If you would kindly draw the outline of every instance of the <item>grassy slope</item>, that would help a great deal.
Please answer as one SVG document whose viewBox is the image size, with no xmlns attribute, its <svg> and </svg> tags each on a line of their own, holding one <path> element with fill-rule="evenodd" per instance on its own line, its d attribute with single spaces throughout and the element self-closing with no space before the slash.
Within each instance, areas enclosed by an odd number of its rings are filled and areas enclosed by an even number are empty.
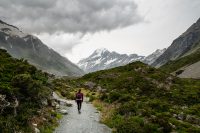
<svg viewBox="0 0 200 133">
<path fill-rule="evenodd" d="M 173 61 L 170 61 L 164 65 L 159 68 L 167 72 L 173 72 L 185 66 L 187 66 L 197 62 L 200 61 L 200 49 L 199 47 L 196 51 L 188 55 Z"/>
<path fill-rule="evenodd" d="M 40 128 L 41 126 L 41 131 L 44 131 L 47 127 L 51 125 L 55 122 L 54 118 L 56 117 L 56 113 L 51 112 L 52 108 L 46 105 L 42 104 L 42 100 L 49 99 L 51 94 L 51 90 L 48 83 L 48 74 L 42 72 L 38 70 L 33 66 L 28 64 L 27 61 L 15 59 L 10 56 L 5 50 L 0 50 L 0 95 L 6 96 L 4 101 L 0 100 L 1 104 L 0 109 L 0 132 L 6 133 L 19 132 L 32 132 L 32 123 L 37 123 Z M 14 114 L 14 108 L 11 106 L 4 107 L 2 106 L 6 101 L 14 105 L 16 99 L 19 103 L 19 105 L 16 109 L 16 117 Z"/>
<path fill-rule="evenodd" d="M 200 130 L 197 125 L 199 125 L 200 123 L 194 121 L 200 120 L 200 114 L 198 110 L 200 109 L 200 97 L 199 99 L 200 91 L 199 87 L 200 85 L 200 80 L 182 80 L 172 76 L 158 69 L 153 68 L 146 65 L 140 62 L 136 62 L 128 65 L 111 69 L 88 74 L 77 80 L 83 84 L 87 81 L 91 81 L 97 84 L 96 87 L 100 86 L 104 89 L 106 89 L 106 92 L 101 92 L 98 98 L 99 99 L 108 105 L 111 105 L 112 111 L 111 115 L 104 118 L 104 122 L 111 127 L 115 128 L 117 132 L 121 133 L 146 132 L 169 132 L 173 131 L 186 132 L 200 132 Z M 189 120 L 190 116 L 196 120 Z M 183 118 L 179 117 L 183 116 Z"/>
</svg>

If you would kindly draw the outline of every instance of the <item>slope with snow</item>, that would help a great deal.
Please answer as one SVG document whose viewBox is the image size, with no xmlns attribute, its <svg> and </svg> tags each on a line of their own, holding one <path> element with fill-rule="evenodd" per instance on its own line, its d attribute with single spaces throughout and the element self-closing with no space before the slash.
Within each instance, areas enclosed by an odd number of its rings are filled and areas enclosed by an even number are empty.
<svg viewBox="0 0 200 133">
<path fill-rule="evenodd" d="M 79 61 L 77 65 L 87 73 L 96 71 L 101 70 L 112 68 L 125 65 L 129 63 L 137 61 L 141 61 L 147 64 L 151 64 L 167 49 L 159 50 L 159 49 L 157 50 L 153 53 L 146 57 L 135 54 L 129 54 L 131 55 L 124 54 L 120 54 L 116 52 L 111 52 L 104 48 L 100 49 L 95 50 L 89 57 L 88 57 Z"/>
<path fill-rule="evenodd" d="M 153 62 L 154 64 L 154 61 L 166 51 L 166 48 L 162 49 L 157 49 L 156 51 L 149 55 L 145 57 L 146 58 L 142 61 L 145 63 L 151 65 Z"/>
</svg>

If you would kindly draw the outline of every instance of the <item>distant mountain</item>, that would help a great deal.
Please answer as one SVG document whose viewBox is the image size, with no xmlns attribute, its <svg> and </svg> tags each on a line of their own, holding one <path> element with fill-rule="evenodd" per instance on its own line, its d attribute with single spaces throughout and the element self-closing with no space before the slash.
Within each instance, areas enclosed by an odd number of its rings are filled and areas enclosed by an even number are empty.
<svg viewBox="0 0 200 133">
<path fill-rule="evenodd" d="M 116 52 L 111 52 L 104 48 L 102 49 L 98 49 L 96 50 L 88 57 L 79 61 L 77 65 L 87 73 L 96 71 L 101 70 L 112 68 L 119 66 L 121 66 L 137 61 L 141 61 L 147 64 L 150 64 L 155 61 L 158 57 L 159 56 L 163 53 L 165 49 L 163 50 L 157 50 L 153 53 L 145 58 L 145 56 L 141 56 L 136 54 L 129 54 L 131 55 L 124 54 L 120 54 Z"/>
<path fill-rule="evenodd" d="M 40 40 L 36 37 L 32 35 L 28 34 L 26 34 L 21 31 L 16 27 L 8 24 L 0 20 L 0 48 L 2 49 L 6 49 L 10 54 L 16 58 L 22 58 L 26 59 L 32 64 L 38 67 L 38 68 L 50 73 L 61 76 L 78 76 L 83 74 L 83 71 L 78 67 L 74 64 L 64 57 L 63 57 L 56 52 L 52 49 L 48 47 Z"/>
<path fill-rule="evenodd" d="M 149 55 L 145 57 L 145 59 L 141 62 L 143 62 L 150 65 L 161 55 L 166 51 L 166 48 L 162 49 L 157 49 L 156 51 Z"/>
<path fill-rule="evenodd" d="M 78 66 L 82 69 L 87 73 L 96 71 L 101 70 L 107 69 L 119 66 L 125 65 L 131 62 L 140 60 L 144 59 L 144 56 L 139 56 L 136 54 L 126 55 L 128 54 L 120 54 L 116 52 L 111 52 L 104 48 L 102 49 L 98 49 L 93 52 L 88 58 L 83 59 L 78 62 Z"/>
<path fill-rule="evenodd" d="M 200 19 L 198 19 L 198 21 L 192 25 L 189 29 L 176 39 L 173 42 L 170 47 L 168 47 L 166 51 L 151 65 L 158 67 L 159 67 L 163 65 L 169 61 L 172 61 L 183 57 L 191 54 L 197 50 L 200 46 Z"/>
</svg>

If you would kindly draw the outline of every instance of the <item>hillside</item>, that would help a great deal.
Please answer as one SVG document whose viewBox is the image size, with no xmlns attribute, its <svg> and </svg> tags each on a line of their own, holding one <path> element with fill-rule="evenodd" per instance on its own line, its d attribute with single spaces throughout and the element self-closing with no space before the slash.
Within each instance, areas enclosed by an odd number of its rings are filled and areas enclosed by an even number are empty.
<svg viewBox="0 0 200 133">
<path fill-rule="evenodd" d="M 56 52 L 52 49 L 48 47 L 40 40 L 36 37 L 32 35 L 24 33 L 21 31 L 16 27 L 8 24 L 0 20 L 0 48 L 5 49 L 14 57 L 19 59 L 22 58 L 27 59 L 30 63 L 47 72 L 60 76 L 79 76 L 83 74 L 83 71 L 74 64 L 64 57 L 63 57 Z"/>
<path fill-rule="evenodd" d="M 172 73 L 173 72 L 178 76 L 184 78 L 199 78 L 200 76 L 200 67 L 198 67 L 198 64 L 200 60 L 200 49 L 199 47 L 194 49 L 196 50 L 191 52 L 192 53 L 187 54 L 184 56 L 176 60 L 172 61 L 170 61 L 164 65 L 159 68 L 163 70 L 164 70 L 164 71 Z"/>
<path fill-rule="evenodd" d="M 169 61 L 172 61 L 182 57 L 191 53 L 195 51 L 197 49 L 194 49 L 200 46 L 199 41 L 200 43 L 200 18 L 199 18 L 196 23 L 195 23 L 190 27 L 185 32 L 172 42 L 172 43 L 167 49 L 152 65 L 158 67 L 162 66 L 163 65 Z"/>
<path fill-rule="evenodd" d="M 111 52 L 108 50 L 104 48 L 102 49 L 98 49 L 96 50 L 88 57 L 79 61 L 77 64 L 80 68 L 84 70 L 86 73 L 93 72 L 101 70 L 108 69 L 116 67 L 121 66 L 128 64 L 132 62 L 139 61 L 141 61 L 147 64 L 151 64 L 167 49 L 159 50 L 159 49 L 154 52 L 151 54 L 145 57 L 146 56 L 142 56 L 135 54 L 129 54 L 131 55 L 124 54 L 120 54 L 116 52 L 113 51 Z"/>
<path fill-rule="evenodd" d="M 24 133 L 33 132 L 36 128 L 34 127 L 40 128 L 41 131 L 45 131 L 45 129 L 52 129 L 57 120 L 57 115 L 55 111 L 52 107 L 48 105 L 48 102 L 51 98 L 52 90 L 50 85 L 48 79 L 51 75 L 42 72 L 35 67 L 29 64 L 26 60 L 13 58 L 4 50 L 0 49 L 0 133 L 10 133 L 19 132 Z"/>
<path fill-rule="evenodd" d="M 96 99 L 97 106 L 102 112 L 102 121 L 111 127 L 118 133 L 128 133 L 155 132 L 161 133 L 176 132 L 200 132 L 200 116 L 199 111 L 200 107 L 199 105 L 200 101 L 199 96 L 200 92 L 199 88 L 200 84 L 200 80 L 180 79 L 169 74 L 159 69 L 156 69 L 140 62 L 136 62 L 123 66 L 107 70 L 104 70 L 88 74 L 77 80 L 81 83 L 81 87 L 85 87 L 95 92 L 96 90 L 98 95 L 93 95 L 89 96 L 93 99 Z"/>
</svg>

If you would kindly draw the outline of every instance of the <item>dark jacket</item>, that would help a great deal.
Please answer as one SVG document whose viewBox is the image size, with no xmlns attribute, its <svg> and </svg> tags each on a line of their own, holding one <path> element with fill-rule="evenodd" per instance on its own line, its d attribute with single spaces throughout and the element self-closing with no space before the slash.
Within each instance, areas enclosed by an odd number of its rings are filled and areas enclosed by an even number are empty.
<svg viewBox="0 0 200 133">
<path fill-rule="evenodd" d="M 83 101 L 83 93 L 78 93 L 80 92 L 76 93 L 76 101 Z M 80 98 L 79 99 L 79 97 L 80 97 Z"/>
</svg>

